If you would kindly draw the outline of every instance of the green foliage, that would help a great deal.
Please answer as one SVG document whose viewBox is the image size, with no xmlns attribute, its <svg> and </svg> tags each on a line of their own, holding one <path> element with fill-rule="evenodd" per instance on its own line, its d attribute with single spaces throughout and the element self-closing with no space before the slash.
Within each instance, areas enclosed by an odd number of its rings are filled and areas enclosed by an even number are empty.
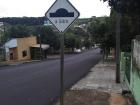
<svg viewBox="0 0 140 105">
<path fill-rule="evenodd" d="M 60 46 L 59 42 L 59 38 L 58 34 L 54 33 L 52 29 L 50 27 L 44 26 L 39 26 L 37 27 L 36 28 L 36 33 L 37 37 L 39 34 L 41 38 L 41 42 L 45 44 L 48 44 L 56 50 L 58 50 Z"/>
<path fill-rule="evenodd" d="M 71 48 L 74 52 L 74 48 L 80 48 L 81 44 L 80 38 L 73 33 L 66 33 L 64 39 L 65 37 L 65 47 L 67 48 Z"/>
<path fill-rule="evenodd" d="M 86 38 L 83 43 L 83 44 L 88 50 L 90 48 L 91 44 L 90 40 Z"/>
<path fill-rule="evenodd" d="M 126 0 L 128 1 L 124 0 L 104 0 L 102 1 L 107 1 L 112 8 L 113 9 L 116 11 L 121 12 L 123 14 L 127 14 L 132 16 L 133 15 L 140 15 L 140 7 L 139 9 L 140 5 L 140 1 L 138 0 Z"/>
<path fill-rule="evenodd" d="M 140 33 L 139 28 L 139 22 L 136 21 L 138 18 L 135 20 L 133 20 L 133 17 L 132 17 L 127 14 L 123 14 L 121 17 L 120 29 L 121 29 L 120 37 L 121 43 L 120 42 L 121 46 L 121 50 L 123 51 L 130 52 L 131 50 L 131 45 L 132 39 L 134 39 L 136 35 L 138 35 Z M 116 11 L 115 11 L 112 9 L 110 17 L 111 21 L 112 19 L 111 24 L 113 25 L 110 25 L 114 28 L 110 29 L 114 31 L 114 35 L 115 35 L 116 23 L 117 20 L 116 15 Z"/>
<path fill-rule="evenodd" d="M 45 17 L 7 17 L 5 18 L 0 18 L 0 22 L 5 22 L 11 25 L 24 25 L 28 26 L 39 25 L 43 25 L 44 23 Z"/>
<path fill-rule="evenodd" d="M 25 37 L 29 36 L 29 32 L 28 28 L 24 25 L 15 25 L 17 26 L 12 26 L 10 29 L 8 34 L 9 34 L 11 38 L 18 38 Z"/>
<path fill-rule="evenodd" d="M 114 32 L 113 33 L 115 32 L 115 28 L 117 19 L 116 17 L 116 13 L 120 13 L 121 15 L 121 28 L 120 26 L 121 30 L 121 50 L 124 51 L 130 51 L 131 47 L 131 40 L 136 37 L 135 36 L 140 34 L 140 29 L 139 31 L 140 23 L 140 1 L 138 0 L 126 0 L 128 1 L 124 0 L 102 0 L 103 2 L 107 1 L 111 7 L 111 12 L 110 17 L 111 23 L 110 23 L 113 28 L 112 29 Z"/>
<path fill-rule="evenodd" d="M 75 41 L 75 48 L 80 49 L 82 45 L 80 37 L 78 38 L 76 38 Z"/>
<path fill-rule="evenodd" d="M 124 0 L 102 0 L 104 1 L 108 1 L 109 5 L 111 6 L 111 10 L 121 13 L 122 17 L 122 21 L 121 22 L 125 20 L 126 18 L 127 22 L 124 22 L 130 25 L 128 26 L 131 27 L 131 31 L 133 32 L 130 32 L 134 34 L 132 35 L 140 34 L 140 29 L 139 31 L 140 23 L 140 7 L 139 9 L 140 5 L 140 1 L 138 0 L 126 0 L 128 1 Z"/>
<path fill-rule="evenodd" d="M 88 28 L 88 29 L 91 34 L 93 38 L 95 43 L 100 43 L 102 48 L 109 47 L 114 47 L 115 43 L 114 42 L 114 31 L 112 29 L 112 20 L 108 17 L 103 17 L 102 19 L 98 18 L 97 18 L 93 20 Z"/>
<path fill-rule="evenodd" d="M 86 37 L 87 36 L 87 32 L 83 29 L 79 27 L 75 27 L 73 31 L 76 35 L 78 35 L 82 37 Z"/>
<path fill-rule="evenodd" d="M 100 43 L 102 48 L 115 47 L 115 42 L 116 30 L 117 16 L 117 12 L 120 12 L 116 9 L 119 8 L 120 4 L 119 6 L 112 3 L 113 2 L 123 2 L 123 4 L 121 4 L 121 6 L 125 6 L 124 2 L 123 0 L 105 0 L 103 1 L 108 1 L 111 7 L 111 10 L 110 17 L 104 17 L 104 19 L 95 18 L 91 23 L 89 27 L 88 28 L 89 32 L 90 32 L 94 39 L 95 43 Z M 137 14 L 136 6 L 133 10 L 135 11 L 132 13 L 131 12 L 133 11 L 126 11 L 130 9 L 130 7 L 123 7 L 125 8 L 121 8 L 121 21 L 120 27 L 121 31 L 120 35 L 121 43 L 121 50 L 129 52 L 131 49 L 131 43 L 132 39 L 134 39 L 136 35 L 139 35 L 140 33 L 139 26 L 140 28 L 140 15 L 138 12 Z M 133 1 L 129 0 L 125 3 L 129 3 Z M 132 10 L 133 5 L 134 1 L 131 8 Z M 139 1 L 135 0 L 137 1 L 137 2 Z M 137 5 L 139 5 L 138 3 Z M 124 10 L 125 9 L 127 10 Z"/>
</svg>

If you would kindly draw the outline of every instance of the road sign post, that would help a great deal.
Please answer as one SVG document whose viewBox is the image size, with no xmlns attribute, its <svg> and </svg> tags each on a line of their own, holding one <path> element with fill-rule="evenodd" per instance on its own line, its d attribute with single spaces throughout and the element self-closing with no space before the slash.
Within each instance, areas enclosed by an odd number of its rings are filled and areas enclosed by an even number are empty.
<svg viewBox="0 0 140 105">
<path fill-rule="evenodd" d="M 63 101 L 64 89 L 64 33 L 70 26 L 79 16 L 80 15 L 79 13 L 71 3 L 67 0 L 56 0 L 54 3 L 46 13 L 45 15 L 49 20 L 57 29 L 60 33 L 60 43 L 61 47 L 60 58 L 60 93 L 61 91 L 60 96 L 60 105 L 63 105 Z"/>
<path fill-rule="evenodd" d="M 45 15 L 49 20 L 57 29 L 59 32 L 63 32 L 64 33 L 75 20 L 79 17 L 79 13 L 71 3 L 67 0 L 56 0 L 54 3 L 49 9 L 46 13 Z"/>
<path fill-rule="evenodd" d="M 60 57 L 60 93 L 61 91 L 60 96 L 60 105 L 64 105 L 63 102 L 64 88 L 64 34 L 62 33 L 60 33 L 60 42 L 61 40 L 60 44 L 61 48 Z"/>
</svg>

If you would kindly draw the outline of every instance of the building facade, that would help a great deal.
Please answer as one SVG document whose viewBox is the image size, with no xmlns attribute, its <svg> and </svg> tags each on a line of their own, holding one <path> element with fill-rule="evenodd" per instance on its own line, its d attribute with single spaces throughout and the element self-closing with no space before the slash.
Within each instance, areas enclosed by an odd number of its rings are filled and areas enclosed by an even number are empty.
<svg viewBox="0 0 140 105">
<path fill-rule="evenodd" d="M 6 55 L 6 59 L 9 60 L 18 60 L 16 61 L 23 60 L 30 60 L 31 58 L 30 47 L 37 44 L 37 38 L 34 36 L 30 36 L 32 37 L 20 38 L 16 38 L 12 39 L 5 43 L 4 48 L 5 46 Z"/>
</svg>

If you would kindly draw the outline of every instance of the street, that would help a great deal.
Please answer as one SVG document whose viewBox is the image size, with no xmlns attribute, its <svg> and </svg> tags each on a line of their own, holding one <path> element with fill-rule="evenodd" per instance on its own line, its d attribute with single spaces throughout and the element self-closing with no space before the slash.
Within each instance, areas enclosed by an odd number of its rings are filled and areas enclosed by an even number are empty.
<svg viewBox="0 0 140 105">
<path fill-rule="evenodd" d="M 52 101 L 57 97 L 59 96 L 60 88 L 60 63 L 59 59 L 55 60 L 51 60 L 34 63 L 20 65 L 8 67 L 0 68 L 0 105 L 51 105 Z M 91 67 L 98 63 L 98 62 L 101 58 L 100 49 L 95 49 L 79 54 L 78 54 L 68 57 L 65 58 L 64 77 L 65 89 L 69 89 L 71 86 L 88 73 Z"/>
</svg>

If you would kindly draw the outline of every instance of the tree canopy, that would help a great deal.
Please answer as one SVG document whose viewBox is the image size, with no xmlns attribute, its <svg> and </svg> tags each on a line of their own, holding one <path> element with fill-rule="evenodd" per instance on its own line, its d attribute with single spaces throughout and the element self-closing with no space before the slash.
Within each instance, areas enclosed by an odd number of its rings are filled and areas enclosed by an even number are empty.
<svg viewBox="0 0 140 105">
<path fill-rule="evenodd" d="M 64 38 L 65 40 L 65 47 L 67 48 L 71 48 L 72 50 L 73 52 L 74 50 L 74 48 L 80 48 L 81 44 L 81 40 L 80 37 L 73 33 L 66 33 Z"/>
<path fill-rule="evenodd" d="M 4 18 L 0 18 L 0 22 L 5 22 L 11 25 L 25 25 L 29 26 L 36 25 L 43 25 L 44 23 L 45 17 L 6 17 Z"/>
<path fill-rule="evenodd" d="M 107 1 L 112 8 L 116 11 L 119 11 L 124 14 L 135 15 L 140 15 L 140 7 L 139 9 L 140 5 L 140 1 L 138 0 L 126 0 L 128 1 L 124 0 L 104 0 L 102 1 Z"/>
<path fill-rule="evenodd" d="M 132 39 L 134 39 L 136 35 L 139 35 L 140 33 L 139 26 L 140 28 L 140 1 L 138 0 L 103 0 L 101 1 L 107 2 L 111 6 L 111 10 L 110 17 L 108 17 L 102 21 L 98 18 L 93 19 L 88 29 L 94 38 L 96 42 L 102 43 L 100 44 L 103 46 L 108 47 L 108 46 L 112 47 L 114 46 L 115 48 L 115 43 L 116 29 L 117 17 L 117 13 L 120 13 L 121 15 L 120 29 L 121 29 L 120 35 L 121 43 L 121 50 L 124 51 L 130 51 L 131 49 L 131 43 Z"/>
</svg>

